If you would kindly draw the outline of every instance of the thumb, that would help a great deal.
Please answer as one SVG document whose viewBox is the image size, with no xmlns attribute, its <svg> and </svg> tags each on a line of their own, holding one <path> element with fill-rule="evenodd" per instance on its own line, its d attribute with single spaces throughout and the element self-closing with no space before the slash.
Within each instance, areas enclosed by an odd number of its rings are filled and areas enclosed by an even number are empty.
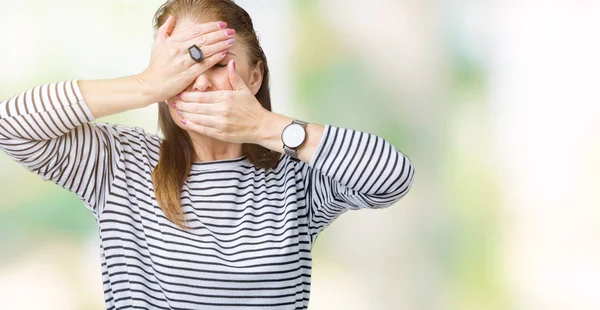
<svg viewBox="0 0 600 310">
<path fill-rule="evenodd" d="M 158 43 L 163 41 L 167 39 L 171 34 L 174 28 L 175 22 L 175 18 L 171 15 L 169 15 L 169 16 L 165 22 L 158 30 L 156 41 Z"/>
<path fill-rule="evenodd" d="M 244 90 L 248 89 L 248 88 L 245 83 L 239 75 L 236 70 L 236 67 L 235 60 L 231 60 L 228 64 L 228 74 L 231 85 L 234 90 Z"/>
</svg>

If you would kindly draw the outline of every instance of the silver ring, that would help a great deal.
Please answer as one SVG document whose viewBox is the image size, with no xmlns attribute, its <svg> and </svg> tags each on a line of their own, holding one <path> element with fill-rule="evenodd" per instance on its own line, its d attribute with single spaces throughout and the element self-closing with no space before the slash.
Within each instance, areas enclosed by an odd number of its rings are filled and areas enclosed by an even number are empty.
<svg viewBox="0 0 600 310">
<path fill-rule="evenodd" d="M 197 63 L 198 63 L 204 60 L 204 56 L 202 51 L 198 46 L 194 44 L 188 48 L 188 52 L 189 52 L 191 58 Z"/>
</svg>

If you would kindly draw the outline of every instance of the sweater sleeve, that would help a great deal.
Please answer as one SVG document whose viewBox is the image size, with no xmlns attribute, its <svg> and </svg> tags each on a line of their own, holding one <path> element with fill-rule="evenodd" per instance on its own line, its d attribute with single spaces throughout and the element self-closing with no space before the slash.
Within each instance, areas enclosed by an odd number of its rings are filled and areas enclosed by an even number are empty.
<svg viewBox="0 0 600 310">
<path fill-rule="evenodd" d="M 305 187 L 307 191 L 307 201 L 309 222 L 310 238 L 314 241 L 319 233 L 341 214 L 348 210 L 355 210 L 367 208 L 374 209 L 389 207 L 405 196 L 412 186 L 414 173 L 414 168 L 408 157 L 401 153 L 391 144 L 382 138 L 373 134 L 329 125 L 325 125 L 325 130 L 322 138 L 313 156 L 307 166 L 305 178 Z"/>
<path fill-rule="evenodd" d="M 10 157 L 30 171 L 39 175 L 45 180 L 50 180 L 60 186 L 77 194 L 87 208 L 97 217 L 101 210 L 105 197 L 109 191 L 114 175 L 113 157 L 119 157 L 119 144 L 110 132 L 110 127 L 93 124 L 94 117 L 82 96 L 76 80 L 40 85 L 0 103 L 0 148 L 7 153 Z"/>
</svg>

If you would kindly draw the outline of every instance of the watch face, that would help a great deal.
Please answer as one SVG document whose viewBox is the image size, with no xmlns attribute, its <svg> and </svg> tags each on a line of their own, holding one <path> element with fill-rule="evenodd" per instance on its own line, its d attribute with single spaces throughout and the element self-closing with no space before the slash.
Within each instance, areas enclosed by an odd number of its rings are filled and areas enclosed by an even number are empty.
<svg viewBox="0 0 600 310">
<path fill-rule="evenodd" d="M 304 142 L 306 134 L 304 128 L 299 124 L 291 124 L 284 128 L 282 135 L 282 139 L 285 145 L 291 148 L 295 148 L 300 146 Z"/>
</svg>

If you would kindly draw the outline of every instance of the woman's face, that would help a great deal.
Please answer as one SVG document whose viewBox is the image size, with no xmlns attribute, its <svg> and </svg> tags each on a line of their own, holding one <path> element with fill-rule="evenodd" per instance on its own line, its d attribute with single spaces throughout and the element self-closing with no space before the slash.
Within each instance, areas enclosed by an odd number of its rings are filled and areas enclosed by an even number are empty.
<svg viewBox="0 0 600 310">
<path fill-rule="evenodd" d="M 252 69 L 249 66 L 244 44 L 235 34 L 236 42 L 229 48 L 226 56 L 218 63 L 196 78 L 189 86 L 184 89 L 185 92 L 203 92 L 225 90 L 233 90 L 228 74 L 227 65 L 231 59 L 235 59 L 236 70 L 240 76 L 253 93 L 256 94 L 262 82 L 262 74 L 257 67 Z M 188 19 L 183 19 L 176 22 L 172 35 L 189 27 L 200 24 Z M 169 105 L 170 113 L 175 123 L 181 127 L 180 118 L 176 110 Z M 175 98 L 167 102 L 175 101 Z"/>
</svg>

